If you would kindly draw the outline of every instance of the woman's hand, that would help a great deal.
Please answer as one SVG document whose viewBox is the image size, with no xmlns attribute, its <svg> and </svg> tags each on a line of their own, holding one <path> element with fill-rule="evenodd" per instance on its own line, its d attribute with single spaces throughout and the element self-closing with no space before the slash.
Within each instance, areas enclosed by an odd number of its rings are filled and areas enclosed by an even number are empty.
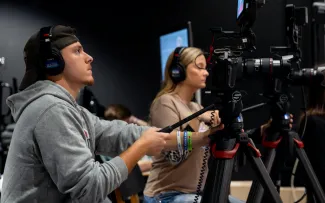
<svg viewBox="0 0 325 203">
<path fill-rule="evenodd" d="M 215 111 L 207 111 L 199 116 L 198 118 L 199 120 L 204 122 L 205 123 L 210 124 L 212 126 L 216 126 L 220 125 L 221 121 L 221 118 L 219 116 L 219 111 L 217 110 L 213 110 Z"/>
<path fill-rule="evenodd" d="M 221 124 L 215 127 L 213 127 L 204 132 L 202 132 L 198 135 L 200 135 L 200 138 L 202 142 L 200 145 L 203 146 L 207 146 L 205 145 L 209 144 L 210 138 L 209 140 L 209 135 L 211 135 L 224 128 L 224 124 Z"/>
<path fill-rule="evenodd" d="M 263 135 L 267 129 L 271 126 L 272 120 L 271 118 L 268 122 L 262 125 L 261 126 L 261 136 L 263 136 Z M 290 116 L 289 126 L 290 130 L 292 128 L 293 120 L 293 116 L 291 113 Z"/>
</svg>

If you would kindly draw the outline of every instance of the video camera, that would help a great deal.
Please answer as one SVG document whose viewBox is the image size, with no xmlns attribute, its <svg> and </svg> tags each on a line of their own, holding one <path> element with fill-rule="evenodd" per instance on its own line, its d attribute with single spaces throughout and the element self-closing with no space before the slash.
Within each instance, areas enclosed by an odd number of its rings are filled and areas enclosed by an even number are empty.
<svg viewBox="0 0 325 203">
<path fill-rule="evenodd" d="M 207 85 L 205 89 L 203 89 L 203 100 L 210 100 L 210 98 L 215 101 L 216 106 L 219 111 L 219 115 L 223 118 L 223 122 L 226 126 L 233 123 L 240 115 L 242 108 L 242 96 L 241 91 L 236 90 L 235 86 L 237 79 L 242 77 L 243 71 L 243 60 L 241 56 L 243 52 L 253 52 L 256 50 L 255 43 L 255 35 L 251 28 L 253 26 L 256 19 L 256 13 L 257 9 L 262 7 L 265 3 L 265 1 L 250 0 L 238 0 L 237 13 L 237 18 L 236 22 L 240 29 L 239 32 L 231 31 L 225 31 L 220 27 L 210 29 L 213 35 L 212 45 L 210 47 L 210 54 L 207 60 L 209 64 L 208 70 L 210 75 L 207 79 Z M 213 42 L 221 39 L 226 40 L 228 45 L 218 48 L 214 46 Z"/>
<path fill-rule="evenodd" d="M 257 178 L 248 197 L 248 202 L 256 202 L 264 192 L 269 193 L 271 202 L 282 202 L 278 192 L 275 188 L 272 180 L 269 175 L 269 167 L 265 166 L 261 160 L 261 155 L 248 135 L 244 130 L 244 124 L 242 114 L 243 107 L 241 91 L 236 89 L 236 81 L 246 75 L 260 74 L 265 77 L 267 86 L 264 95 L 270 99 L 272 120 L 271 125 L 272 133 L 262 142 L 274 144 L 274 140 L 268 140 L 278 135 L 287 133 L 288 142 L 293 143 L 293 139 L 297 144 L 297 152 L 308 174 L 311 181 L 318 183 L 311 169 L 306 168 L 308 164 L 302 154 L 304 153 L 299 136 L 290 129 L 289 103 L 291 95 L 289 89 L 289 85 L 318 85 L 324 81 L 324 77 L 320 69 L 300 69 L 300 63 L 302 58 L 299 43 L 302 26 L 308 23 L 307 8 L 287 4 L 285 10 L 286 21 L 285 19 L 287 46 L 283 47 L 271 47 L 270 51 L 274 57 L 268 58 L 243 58 L 243 52 L 252 52 L 256 51 L 255 42 L 255 35 L 252 28 L 256 19 L 256 11 L 264 5 L 266 1 L 252 0 L 238 0 L 237 13 L 237 24 L 240 28 L 240 32 L 224 31 L 220 28 L 214 28 L 210 29 L 213 35 L 212 43 L 207 61 L 210 66 L 208 68 L 209 74 L 206 87 L 203 91 L 203 100 L 207 97 L 214 101 L 213 107 L 219 110 L 219 114 L 225 127 L 222 131 L 218 131 L 216 136 L 210 136 L 210 149 L 209 170 L 201 202 L 227 202 L 232 169 L 234 168 L 236 155 L 240 162 L 245 162 L 246 156 L 256 172 Z M 216 48 L 213 43 L 221 39 L 229 40 L 228 44 Z M 323 195 L 317 191 L 317 199 L 322 199 Z M 318 191 L 319 186 L 313 188 Z M 261 191 L 259 183 L 263 186 Z"/>
<path fill-rule="evenodd" d="M 283 84 L 290 85 L 306 85 L 304 86 L 318 85 L 324 81 L 324 77 L 320 69 L 301 69 L 300 64 L 302 56 L 299 46 L 299 41 L 301 37 L 301 28 L 308 23 L 308 13 L 306 7 L 296 7 L 293 5 L 287 5 L 285 9 L 286 23 L 286 36 L 288 46 L 278 46 L 270 47 L 270 53 L 274 56 L 269 58 L 246 58 L 242 56 L 244 52 L 253 52 L 256 50 L 255 43 L 255 35 L 251 28 L 256 20 L 256 13 L 257 9 L 262 7 L 265 3 L 264 1 L 248 0 L 238 0 L 237 15 L 237 24 L 240 28 L 240 32 L 228 31 L 223 31 L 222 28 L 212 28 L 210 29 L 213 34 L 213 42 L 222 39 L 227 39 L 231 45 L 218 48 L 211 45 L 210 50 L 210 54 L 208 61 L 210 65 L 209 70 L 210 75 L 207 81 L 207 86 L 203 91 L 203 96 L 209 98 L 216 98 L 222 100 L 223 93 L 234 89 L 237 80 L 249 75 L 260 74 L 266 78 L 266 91 L 265 96 L 269 96 L 272 92 L 277 91 L 277 88 Z M 241 94 L 235 94 L 238 96 Z"/>
</svg>

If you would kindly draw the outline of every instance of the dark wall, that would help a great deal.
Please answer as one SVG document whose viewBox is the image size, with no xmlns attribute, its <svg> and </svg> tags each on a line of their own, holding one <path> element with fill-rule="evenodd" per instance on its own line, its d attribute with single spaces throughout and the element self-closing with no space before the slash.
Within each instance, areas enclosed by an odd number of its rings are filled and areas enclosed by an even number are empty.
<svg viewBox="0 0 325 203">
<path fill-rule="evenodd" d="M 0 57 L 5 57 L 5 65 L 0 66 L 0 81 L 7 82 L 12 85 L 12 78 L 15 77 L 20 81 L 22 79 L 25 67 L 23 60 L 23 48 L 25 43 L 28 39 L 35 31 L 41 27 L 46 25 L 55 23 L 55 18 L 41 13 L 37 14 L 32 10 L 25 7 L 19 7 L 11 3 L 0 2 L 0 25 L 1 29 L 0 36 Z M 2 102 L 5 102 L 5 98 L 9 95 L 9 91 L 5 90 L 3 93 Z M 2 110 L 5 111 L 7 110 L 6 105 L 2 105 Z"/>
<path fill-rule="evenodd" d="M 97 1 L 92 1 L 92 4 L 80 1 L 57 1 L 53 2 L 43 1 L 30 1 L 29 5 L 23 5 L 24 1 L 15 0 L 0 4 L 0 24 L 1 28 L 0 39 L 0 55 L 6 57 L 6 65 L 1 71 L 1 77 L 5 78 L 10 83 L 13 76 L 17 77 L 19 84 L 23 76 L 24 66 L 22 54 L 24 45 L 30 36 L 37 31 L 40 27 L 55 24 L 66 24 L 77 28 L 79 37 L 86 51 L 94 57 L 93 68 L 93 74 L 95 78 L 95 84 L 91 89 L 101 104 L 105 106 L 111 103 L 121 103 L 126 105 L 132 110 L 134 114 L 142 118 L 146 118 L 150 102 L 159 88 L 160 68 L 153 65 L 155 59 L 151 57 L 151 50 L 156 49 L 151 45 L 155 38 L 151 33 L 154 20 L 152 17 L 155 10 L 145 8 L 144 5 L 139 5 L 144 9 L 138 10 L 134 9 L 134 5 L 129 4 L 125 6 L 125 2 L 121 2 L 114 6 L 107 7 Z"/>
</svg>

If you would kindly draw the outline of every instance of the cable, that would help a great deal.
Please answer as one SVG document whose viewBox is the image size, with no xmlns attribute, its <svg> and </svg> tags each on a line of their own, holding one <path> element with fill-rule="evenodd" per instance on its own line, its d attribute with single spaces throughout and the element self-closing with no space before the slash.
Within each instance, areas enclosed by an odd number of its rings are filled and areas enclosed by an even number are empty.
<svg viewBox="0 0 325 203">
<path fill-rule="evenodd" d="M 295 202 L 293 203 L 298 203 L 304 199 L 307 194 L 306 191 L 303 196 L 298 200 Z M 317 202 L 315 200 L 315 196 L 313 196 L 314 198 L 314 202 Z"/>
<path fill-rule="evenodd" d="M 296 159 L 294 165 L 292 172 L 290 181 L 291 189 L 292 194 L 294 202 L 298 201 L 297 200 L 296 191 L 294 186 L 294 182 L 295 174 L 299 161 L 300 160 Z"/>
<path fill-rule="evenodd" d="M 294 201 L 294 203 L 298 203 L 302 201 L 307 194 L 306 192 L 306 188 L 304 194 L 297 200 L 296 200 L 297 198 L 295 193 L 296 191 L 294 187 L 294 180 L 295 174 L 292 174 L 291 179 L 291 183 L 292 193 Z M 293 169 L 293 172 L 297 172 L 296 171 L 299 161 L 300 160 L 296 159 Z"/>
<path fill-rule="evenodd" d="M 202 167 L 200 173 L 199 181 L 197 187 L 196 195 L 194 199 L 194 203 L 197 203 L 198 201 L 198 199 L 200 195 L 202 185 L 204 176 L 206 169 L 207 165 L 207 161 L 209 153 L 209 147 L 205 147 L 204 152 Z"/>
<path fill-rule="evenodd" d="M 209 147 L 206 146 L 204 150 L 203 160 L 202 167 L 200 173 L 200 175 L 197 187 L 196 194 L 194 199 L 194 203 L 197 203 L 199 198 L 203 181 L 204 175 L 206 170 L 208 157 L 209 155 Z M 215 116 L 215 111 L 212 111 L 211 114 L 210 120 L 209 125 L 210 123 L 210 130 L 212 127 L 213 122 L 214 124 Z"/>
<path fill-rule="evenodd" d="M 210 122 L 210 130 L 212 126 L 213 126 L 215 118 L 215 112 L 214 109 L 211 113 L 210 120 L 209 124 Z"/>
</svg>

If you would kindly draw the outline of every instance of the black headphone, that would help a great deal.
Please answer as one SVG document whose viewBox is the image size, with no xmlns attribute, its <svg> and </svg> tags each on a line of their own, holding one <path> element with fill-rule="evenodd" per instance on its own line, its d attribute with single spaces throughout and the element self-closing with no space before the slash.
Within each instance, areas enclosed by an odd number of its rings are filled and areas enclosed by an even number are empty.
<svg viewBox="0 0 325 203">
<path fill-rule="evenodd" d="M 59 74 L 63 72 L 64 66 L 65 65 L 64 60 L 60 52 L 61 51 L 56 48 L 52 47 L 52 30 L 55 26 L 51 26 L 47 27 L 44 27 L 40 29 L 40 46 L 41 64 L 42 68 L 44 68 L 46 73 L 49 75 L 54 76 Z"/>
<path fill-rule="evenodd" d="M 180 58 L 182 53 L 186 47 L 177 47 L 174 52 L 173 58 L 170 69 L 169 70 L 169 74 L 172 80 L 175 84 L 179 84 L 177 83 L 184 81 L 186 77 L 186 70 L 184 66 L 180 61 Z"/>
</svg>

